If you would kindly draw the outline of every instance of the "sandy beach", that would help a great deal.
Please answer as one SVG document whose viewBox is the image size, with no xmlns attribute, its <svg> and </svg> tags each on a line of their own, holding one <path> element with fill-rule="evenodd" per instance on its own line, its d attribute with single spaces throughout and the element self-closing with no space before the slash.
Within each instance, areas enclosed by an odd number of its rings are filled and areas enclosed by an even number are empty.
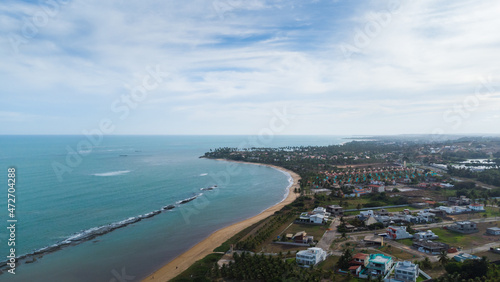
<svg viewBox="0 0 500 282">
<path fill-rule="evenodd" d="M 234 235 L 255 223 L 273 214 L 280 209 L 294 201 L 298 196 L 298 194 L 294 193 L 294 189 L 299 187 L 298 183 L 300 176 L 292 171 L 276 166 L 264 164 L 235 161 L 230 161 L 233 162 L 244 163 L 272 167 L 290 174 L 293 180 L 293 184 L 289 188 L 289 192 L 287 196 L 284 200 L 255 216 L 216 231 L 208 237 L 190 249 L 142 280 L 147 282 L 154 281 L 160 281 L 162 282 L 171 280 L 188 268 L 195 262 L 203 258 L 207 255 L 213 252 L 214 249 L 229 239 Z M 216 159 L 220 161 L 227 161 L 229 160 Z"/>
</svg>

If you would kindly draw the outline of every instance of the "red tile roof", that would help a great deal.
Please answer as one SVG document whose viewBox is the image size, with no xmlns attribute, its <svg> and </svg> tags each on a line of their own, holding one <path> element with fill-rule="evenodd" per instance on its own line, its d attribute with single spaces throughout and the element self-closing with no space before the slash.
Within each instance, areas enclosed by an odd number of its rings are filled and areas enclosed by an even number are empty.
<svg viewBox="0 0 500 282">
<path fill-rule="evenodd" d="M 358 253 L 356 254 L 351 258 L 356 259 L 365 260 L 368 256 L 368 254 Z"/>
</svg>

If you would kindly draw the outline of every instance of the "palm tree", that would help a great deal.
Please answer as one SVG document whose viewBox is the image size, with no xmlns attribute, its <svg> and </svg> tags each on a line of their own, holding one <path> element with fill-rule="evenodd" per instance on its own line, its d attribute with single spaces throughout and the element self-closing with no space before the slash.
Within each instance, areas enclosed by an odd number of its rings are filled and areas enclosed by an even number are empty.
<svg viewBox="0 0 500 282">
<path fill-rule="evenodd" d="M 446 250 L 442 250 L 439 255 L 439 257 L 438 255 L 439 261 L 443 266 L 448 263 L 449 259 L 447 255 L 447 254 Z"/>
</svg>

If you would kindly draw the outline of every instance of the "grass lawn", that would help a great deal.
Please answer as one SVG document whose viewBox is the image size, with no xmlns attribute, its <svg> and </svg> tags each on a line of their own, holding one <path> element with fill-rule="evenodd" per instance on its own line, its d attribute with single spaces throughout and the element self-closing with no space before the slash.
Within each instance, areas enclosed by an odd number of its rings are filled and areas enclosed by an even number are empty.
<svg viewBox="0 0 500 282">
<path fill-rule="evenodd" d="M 426 278 L 421 275 L 419 275 L 416 280 L 416 282 L 421 282 L 426 280 Z"/>
<path fill-rule="evenodd" d="M 329 226 L 327 225 L 318 225 L 300 224 L 296 224 L 294 223 L 284 232 L 294 234 L 301 231 L 305 231 L 306 232 L 308 236 L 314 236 L 314 241 L 320 240 L 323 235 Z"/>
<path fill-rule="evenodd" d="M 465 249 L 469 248 L 473 248 L 477 246 L 498 241 L 498 237 L 484 235 L 487 228 L 491 227 L 498 226 L 499 222 L 490 222 L 484 223 L 480 222 L 477 225 L 479 232 L 470 234 L 464 234 L 441 228 L 437 228 L 431 229 L 440 238 L 436 241 L 440 241 L 454 247 L 461 247 Z"/>
<path fill-rule="evenodd" d="M 404 207 L 387 208 L 386 210 L 389 212 L 395 213 L 403 211 L 404 209 L 415 210 L 417 209 L 409 206 L 402 206 Z M 356 211 L 345 212 L 344 215 L 348 216 L 351 215 L 358 215 L 360 211 L 356 210 Z M 375 211 L 376 211 L 375 207 L 374 210 Z"/>
<path fill-rule="evenodd" d="M 500 217 L 500 209 L 495 207 L 485 207 L 486 213 L 488 218 L 489 217 Z"/>
<path fill-rule="evenodd" d="M 397 242 L 411 247 L 413 243 L 413 240 L 408 238 L 408 239 L 397 240 Z"/>
<path fill-rule="evenodd" d="M 403 207 L 389 208 L 385 209 L 389 212 L 398 212 L 402 211 L 406 209 L 412 210 L 416 210 L 417 209 L 409 206 L 405 206 Z"/>
<path fill-rule="evenodd" d="M 439 236 L 439 239 L 436 240 L 447 244 L 455 247 L 460 246 L 464 247 L 470 245 L 473 240 L 473 238 L 474 234 L 464 234 L 445 229 L 441 228 L 433 228 L 435 229 L 431 229 L 435 234 Z"/>
<path fill-rule="evenodd" d="M 474 254 L 475 255 L 479 257 L 483 257 L 484 256 L 488 258 L 490 262 L 493 262 L 500 261 L 500 254 L 495 253 L 488 251 L 484 251 L 486 252 L 482 252 Z"/>
<path fill-rule="evenodd" d="M 317 267 L 322 269 L 325 270 L 331 270 L 336 269 L 336 266 L 335 266 L 338 261 L 340 257 L 338 256 L 328 256 L 326 260 L 320 263 L 319 263 Z"/>
</svg>

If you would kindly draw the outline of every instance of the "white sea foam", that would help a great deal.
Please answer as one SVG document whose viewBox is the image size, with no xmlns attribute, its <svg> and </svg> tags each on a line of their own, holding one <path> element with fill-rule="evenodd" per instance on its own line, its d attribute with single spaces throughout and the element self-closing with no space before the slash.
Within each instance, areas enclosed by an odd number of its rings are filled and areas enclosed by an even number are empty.
<svg viewBox="0 0 500 282">
<path fill-rule="evenodd" d="M 130 172 L 130 170 L 124 170 L 122 171 L 117 171 L 101 173 L 96 173 L 92 175 L 97 176 L 103 176 L 101 177 L 109 176 L 113 176 L 122 175 Z"/>
<path fill-rule="evenodd" d="M 198 176 L 205 176 L 209 174 L 207 173 L 203 173 Z"/>
</svg>

